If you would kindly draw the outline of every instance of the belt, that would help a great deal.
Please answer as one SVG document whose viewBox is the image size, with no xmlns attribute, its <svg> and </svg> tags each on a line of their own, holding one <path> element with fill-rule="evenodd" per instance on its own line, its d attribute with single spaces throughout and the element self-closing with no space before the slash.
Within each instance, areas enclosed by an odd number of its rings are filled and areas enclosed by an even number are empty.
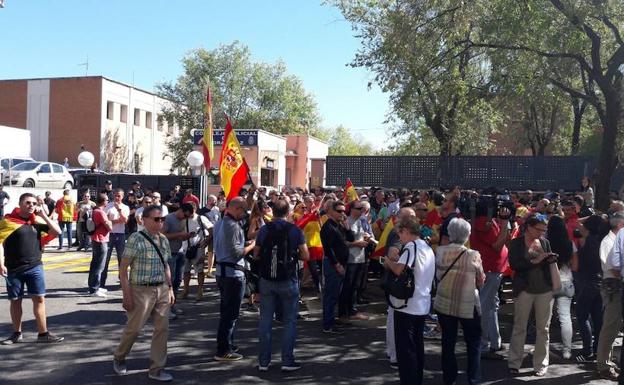
<svg viewBox="0 0 624 385">
<path fill-rule="evenodd" d="M 159 286 L 164 284 L 164 282 L 156 282 L 154 283 L 148 283 L 134 284 L 132 285 L 139 286 L 145 286 L 150 287 L 155 286 Z"/>
</svg>

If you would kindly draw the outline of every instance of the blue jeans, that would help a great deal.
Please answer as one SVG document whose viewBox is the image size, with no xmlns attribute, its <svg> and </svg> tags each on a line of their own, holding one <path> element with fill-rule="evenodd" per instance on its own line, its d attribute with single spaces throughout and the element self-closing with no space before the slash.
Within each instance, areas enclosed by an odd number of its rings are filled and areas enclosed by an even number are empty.
<svg viewBox="0 0 624 385">
<path fill-rule="evenodd" d="M 576 312 L 578 325 L 583 344 L 582 355 L 589 356 L 597 353 L 597 347 L 599 339 L 599 334 L 602 327 L 603 316 L 602 299 L 599 285 L 591 283 L 577 281 L 575 284 L 576 288 Z"/>
<path fill-rule="evenodd" d="M 498 290 L 502 279 L 502 273 L 488 272 L 484 284 L 481 288 L 479 294 L 482 314 L 481 323 L 482 336 L 481 341 L 481 350 L 493 349 L 498 350 L 501 346 L 501 338 L 499 328 L 498 314 L 499 304 Z"/>
<path fill-rule="evenodd" d="M 72 222 L 69 222 L 59 221 L 59 224 L 61 231 L 59 235 L 59 248 L 62 247 L 64 236 L 63 237 L 64 231 L 65 228 L 67 232 L 67 248 L 71 247 L 72 243 Z"/>
<path fill-rule="evenodd" d="M 24 294 L 24 284 L 27 288 L 28 294 L 32 296 L 45 296 L 46 292 L 45 287 L 45 283 L 43 266 L 41 264 L 20 272 L 8 272 L 6 279 L 7 292 L 9 300 L 16 300 L 22 298 Z"/>
<path fill-rule="evenodd" d="M 177 299 L 177 292 L 181 284 L 183 277 L 184 272 L 184 268 L 186 261 L 185 254 L 180 252 L 176 252 L 171 254 L 171 258 L 168 262 L 170 268 L 174 295 L 175 295 Z"/>
<path fill-rule="evenodd" d="M 108 242 L 102 242 L 92 241 L 92 259 L 90 265 L 88 280 L 89 293 L 94 293 L 100 288 L 104 288 L 107 276 L 108 260 L 107 256 L 108 254 Z"/>
<path fill-rule="evenodd" d="M 272 323 L 274 314 L 278 304 L 281 304 L 283 325 L 282 346 L 282 365 L 291 365 L 295 363 L 294 354 L 294 350 L 297 334 L 296 325 L 298 309 L 299 289 L 298 280 L 295 278 L 285 281 L 271 281 L 263 279 L 260 280 L 260 292 L 261 296 L 260 301 L 259 342 L 259 366 L 268 366 L 271 361 Z"/>
<path fill-rule="evenodd" d="M 222 277 L 218 276 L 216 279 L 220 294 L 220 317 L 217 335 L 217 355 L 222 356 L 232 351 L 234 336 L 234 329 L 240 313 L 240 306 L 244 296 L 245 286 L 245 277 Z"/>
<path fill-rule="evenodd" d="M 323 329 L 329 329 L 334 326 L 335 308 L 338 301 L 344 277 L 337 272 L 334 265 L 326 258 L 323 261 L 323 275 L 325 280 L 325 284 L 323 294 Z"/>
<path fill-rule="evenodd" d="M 109 233 L 109 241 L 108 246 L 106 267 L 108 268 L 108 265 L 112 255 L 113 250 L 117 251 L 116 252 L 117 260 L 119 265 L 125 249 L 125 234 L 121 233 Z"/>
<path fill-rule="evenodd" d="M 481 320 L 475 309 L 474 315 L 473 319 L 461 318 L 438 313 L 438 320 L 442 330 L 442 360 L 443 380 L 444 384 L 455 384 L 458 372 L 458 367 L 455 352 L 457 337 L 458 324 L 461 323 L 467 348 L 467 367 L 468 384 L 475 385 L 480 383 L 480 364 Z"/>
<path fill-rule="evenodd" d="M 571 352 L 572 348 L 572 340 L 573 334 L 571 314 L 571 307 L 572 299 L 574 296 L 575 291 L 572 281 L 562 281 L 562 288 L 555 296 L 558 317 L 560 324 L 562 343 L 564 352 L 566 351 Z"/>
<path fill-rule="evenodd" d="M 321 292 L 321 283 L 322 265 L 322 261 L 311 260 L 309 261 L 308 262 L 308 266 L 315 288 L 316 291 Z"/>
</svg>

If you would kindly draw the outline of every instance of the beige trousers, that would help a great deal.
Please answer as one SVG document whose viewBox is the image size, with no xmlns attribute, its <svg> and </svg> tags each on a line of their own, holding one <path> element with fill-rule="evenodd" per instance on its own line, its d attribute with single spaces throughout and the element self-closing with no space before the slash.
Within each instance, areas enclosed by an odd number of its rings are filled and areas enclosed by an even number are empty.
<svg viewBox="0 0 624 385">
<path fill-rule="evenodd" d="M 166 363 L 167 353 L 168 328 L 169 324 L 168 315 L 170 307 L 169 301 L 168 286 L 164 284 L 159 286 L 131 286 L 134 308 L 127 313 L 128 320 L 123 332 L 120 343 L 114 353 L 115 359 L 123 361 L 129 353 L 138 335 L 151 315 L 153 317 L 154 327 L 151 344 L 150 361 L 149 373 L 155 373 L 164 368 Z"/>
<path fill-rule="evenodd" d="M 616 293 L 609 295 L 604 288 L 601 291 L 603 302 L 604 311 L 603 312 L 603 323 L 600 331 L 597 352 L 597 368 L 599 371 L 608 369 L 610 365 L 610 358 L 612 350 L 612 346 L 622 326 L 622 316 L 621 293 Z"/>
<path fill-rule="evenodd" d="M 533 365 L 535 372 L 548 366 L 549 362 L 549 329 L 553 306 L 553 295 L 551 291 L 543 294 L 529 294 L 523 290 L 514 300 L 514 319 L 508 359 L 508 367 L 514 369 L 521 369 L 524 353 L 524 345 L 526 338 L 527 324 L 532 308 L 535 312 L 536 330 L 536 340 L 533 358 Z"/>
</svg>

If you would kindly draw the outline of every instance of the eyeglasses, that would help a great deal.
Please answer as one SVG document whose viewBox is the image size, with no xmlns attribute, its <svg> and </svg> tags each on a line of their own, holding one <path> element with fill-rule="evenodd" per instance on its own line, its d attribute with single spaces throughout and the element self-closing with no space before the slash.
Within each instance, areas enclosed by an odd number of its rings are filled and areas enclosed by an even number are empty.
<svg viewBox="0 0 624 385">
<path fill-rule="evenodd" d="M 35 201 L 25 201 L 24 204 L 27 205 L 37 205 L 37 202 Z"/>
<path fill-rule="evenodd" d="M 164 222 L 165 218 L 166 217 L 148 217 L 143 219 L 151 219 L 155 221 L 156 222 Z"/>
</svg>

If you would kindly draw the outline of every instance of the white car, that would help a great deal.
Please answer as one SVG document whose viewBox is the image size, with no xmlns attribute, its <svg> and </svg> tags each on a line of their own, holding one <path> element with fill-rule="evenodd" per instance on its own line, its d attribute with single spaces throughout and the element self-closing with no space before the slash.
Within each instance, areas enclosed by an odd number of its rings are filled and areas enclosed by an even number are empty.
<svg viewBox="0 0 624 385">
<path fill-rule="evenodd" d="M 23 162 L 11 168 L 9 172 L 3 176 L 3 185 L 20 186 L 31 188 L 35 187 L 46 188 L 72 189 L 74 185 L 74 179 L 65 167 L 57 163 L 45 162 Z"/>
</svg>

